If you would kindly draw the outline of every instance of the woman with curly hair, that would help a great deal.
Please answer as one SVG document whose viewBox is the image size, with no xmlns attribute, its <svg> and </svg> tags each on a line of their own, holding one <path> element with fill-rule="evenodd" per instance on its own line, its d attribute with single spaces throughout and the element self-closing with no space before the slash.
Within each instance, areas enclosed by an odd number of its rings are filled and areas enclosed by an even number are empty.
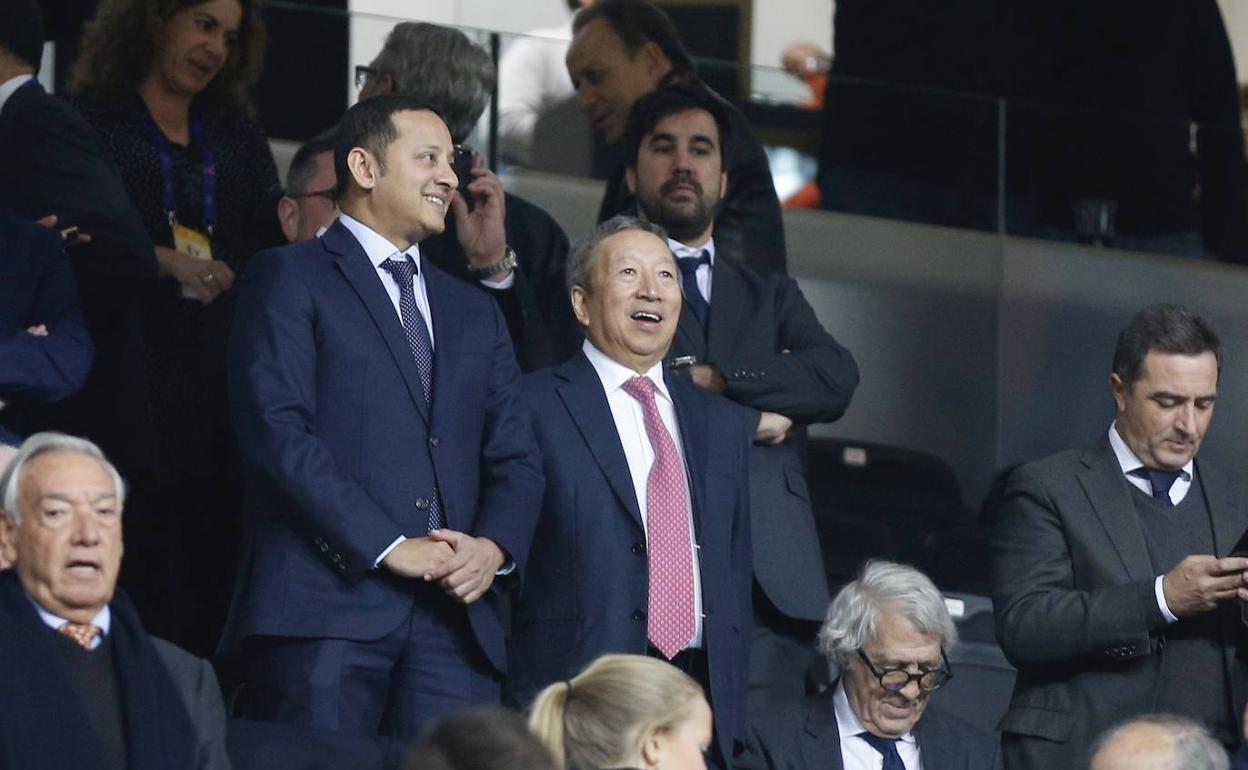
<svg viewBox="0 0 1248 770">
<path fill-rule="evenodd" d="M 683 671 L 657 658 L 636 655 L 614 654 L 601 656 L 573 679 L 549 685 L 537 695 L 530 709 L 529 726 L 554 754 L 560 770 L 707 770 L 705 757 L 712 740 L 712 714 L 700 685 Z"/>
<path fill-rule="evenodd" d="M 71 84 L 75 104 L 100 133 L 153 240 L 161 276 L 146 305 L 147 358 L 159 452 L 154 521 L 141 524 L 152 547 L 163 544 L 160 563 L 169 565 L 149 609 L 172 624 L 158 630 L 200 653 L 210 652 L 229 601 L 240 522 L 241 485 L 225 407 L 224 349 L 233 298 L 232 285 L 253 252 L 283 242 L 273 211 L 281 193 L 268 141 L 252 116 L 249 94 L 263 63 L 264 32 L 256 0 L 101 0 L 95 20 L 88 26 Z"/>
</svg>

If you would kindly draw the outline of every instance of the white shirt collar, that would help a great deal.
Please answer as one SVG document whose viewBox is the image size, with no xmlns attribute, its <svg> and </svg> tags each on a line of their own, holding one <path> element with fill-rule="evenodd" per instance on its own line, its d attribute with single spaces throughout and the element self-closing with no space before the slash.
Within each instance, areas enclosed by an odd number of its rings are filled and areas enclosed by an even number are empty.
<svg viewBox="0 0 1248 770">
<path fill-rule="evenodd" d="M 704 250 L 708 253 L 711 267 L 713 267 L 715 259 L 716 251 L 713 237 L 701 246 L 695 247 L 690 246 L 669 237 L 667 240 L 670 249 L 677 258 L 694 256 L 698 256 Z"/>
<path fill-rule="evenodd" d="M 344 212 L 340 212 L 338 218 L 342 223 L 352 234 L 360 244 L 374 267 L 380 269 L 383 262 L 392 257 L 399 251 L 397 247 L 384 237 L 366 225 L 360 222 Z M 418 244 L 413 243 L 404 253 L 413 258 L 418 274 L 422 268 Z"/>
<path fill-rule="evenodd" d="M 1108 436 L 1112 448 L 1123 473 L 1125 475 L 1138 468 L 1145 467 L 1143 462 L 1135 455 L 1117 430 L 1115 421 L 1110 427 Z M 1188 461 L 1181 469 L 1182 477 L 1186 480 L 1191 480 L 1194 467 L 1194 458 Z"/>
<path fill-rule="evenodd" d="M 0 112 L 2 112 L 10 97 L 21 87 L 34 78 L 33 74 L 22 74 L 14 77 L 0 84 Z"/>
<path fill-rule="evenodd" d="M 861 733 L 868 732 L 862 725 L 849 702 L 846 693 L 843 677 L 837 684 L 833 697 L 834 709 L 839 735 L 843 742 L 846 737 L 858 737 Z M 900 736 L 899 740 L 916 745 L 917 741 L 912 730 Z"/>
<path fill-rule="evenodd" d="M 587 338 L 583 345 L 584 353 L 597 373 L 605 390 L 608 394 L 620 389 L 627 380 L 639 375 L 635 371 L 615 361 L 599 350 Z M 663 377 L 663 365 L 661 359 L 642 375 L 654 381 L 656 394 L 660 395 L 669 402 L 672 400 Z"/>
<path fill-rule="evenodd" d="M 59 630 L 61 626 L 70 621 L 47 611 L 34 598 L 27 594 L 28 598 L 37 611 L 44 623 L 54 630 Z M 108 636 L 111 626 L 111 612 L 109 606 L 105 605 L 93 618 L 91 623 L 100 629 L 100 636 Z"/>
</svg>

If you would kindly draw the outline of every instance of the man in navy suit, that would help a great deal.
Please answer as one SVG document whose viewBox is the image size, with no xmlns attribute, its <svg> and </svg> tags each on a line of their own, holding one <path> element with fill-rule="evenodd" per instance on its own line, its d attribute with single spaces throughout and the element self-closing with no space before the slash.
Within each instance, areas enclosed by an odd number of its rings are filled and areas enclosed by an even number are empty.
<svg viewBox="0 0 1248 770">
<path fill-rule="evenodd" d="M 546 490 L 525 584 L 514 608 L 514 626 L 509 648 L 511 699 L 524 704 L 543 686 L 568 678 L 604 652 L 652 654 L 685 669 L 705 687 L 715 720 L 715 759 L 723 766 L 743 732 L 750 619 L 750 555 L 747 482 L 750 437 L 756 421 L 747 411 L 665 372 L 662 364 L 682 309 L 678 270 L 660 228 L 633 218 L 617 217 L 602 224 L 569 257 L 568 280 L 573 308 L 587 338 L 581 353 L 561 366 L 530 375 L 522 381 L 520 402 L 532 423 L 543 456 Z"/>
<path fill-rule="evenodd" d="M 234 421 L 253 494 L 250 543 L 223 645 L 228 653 L 240 647 L 249 679 L 253 716 L 325 729 L 411 738 L 428 722 L 474 704 L 497 701 L 506 663 L 497 599 L 523 573 L 543 484 L 530 429 L 512 401 L 518 373 L 505 320 L 489 296 L 446 275 L 422 258 L 419 242 L 441 229 L 458 181 L 451 167 L 452 140 L 437 112 L 406 97 L 386 96 L 360 102 L 343 116 L 335 160 L 340 217 L 322 237 L 257 254 L 244 279 L 229 351 L 229 390 Z M 475 204 L 488 209 L 498 202 L 481 198 Z"/>
<path fill-rule="evenodd" d="M 80 311 L 73 273 L 57 231 L 17 219 L 0 206 L 0 444 L 18 444 L 25 433 L 22 413 L 33 404 L 59 401 L 78 391 L 86 380 L 95 350 Z"/>
<path fill-rule="evenodd" d="M 762 275 L 744 266 L 739 247 L 715 233 L 717 214 L 731 181 L 724 162 L 738 138 L 720 101 L 698 83 L 678 83 L 656 90 L 636 101 L 626 127 L 626 180 L 637 199 L 641 218 L 664 227 L 681 272 L 685 299 L 668 359 L 695 383 L 754 411 L 757 426 L 750 464 L 754 589 L 754 638 L 751 645 L 750 686 L 753 708 L 803 695 L 805 671 L 815 659 L 814 639 L 830 598 L 804 474 L 805 424 L 834 421 L 846 411 L 859 379 L 853 355 L 825 331 L 794 279 L 779 273 Z"/>
</svg>

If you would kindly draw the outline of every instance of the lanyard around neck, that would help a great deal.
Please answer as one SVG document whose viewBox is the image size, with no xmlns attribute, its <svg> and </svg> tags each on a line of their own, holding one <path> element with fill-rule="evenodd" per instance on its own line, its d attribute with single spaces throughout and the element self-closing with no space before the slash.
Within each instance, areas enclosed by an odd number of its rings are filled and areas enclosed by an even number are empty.
<svg viewBox="0 0 1248 770">
<path fill-rule="evenodd" d="M 203 121 L 197 116 L 191 116 L 190 123 L 191 147 L 198 156 L 201 168 L 202 220 L 209 237 L 213 234 L 217 216 L 215 193 L 216 179 L 214 156 L 207 140 Z M 149 112 L 145 112 L 145 128 L 158 153 L 161 166 L 163 190 L 163 204 L 171 227 L 177 223 L 175 186 L 172 151 L 169 141 L 157 125 Z"/>
</svg>

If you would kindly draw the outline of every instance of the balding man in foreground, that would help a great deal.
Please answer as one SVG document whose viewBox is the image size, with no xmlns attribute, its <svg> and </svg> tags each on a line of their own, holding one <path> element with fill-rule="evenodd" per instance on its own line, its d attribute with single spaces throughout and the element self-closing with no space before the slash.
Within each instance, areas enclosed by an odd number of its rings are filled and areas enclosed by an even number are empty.
<svg viewBox="0 0 1248 770">
<path fill-rule="evenodd" d="M 1225 751 L 1203 726 L 1191 719 L 1167 714 L 1157 714 L 1135 718 L 1107 731 L 1099 740 L 1093 754 L 1090 770 L 1228 770 L 1230 764 Z"/>
</svg>

